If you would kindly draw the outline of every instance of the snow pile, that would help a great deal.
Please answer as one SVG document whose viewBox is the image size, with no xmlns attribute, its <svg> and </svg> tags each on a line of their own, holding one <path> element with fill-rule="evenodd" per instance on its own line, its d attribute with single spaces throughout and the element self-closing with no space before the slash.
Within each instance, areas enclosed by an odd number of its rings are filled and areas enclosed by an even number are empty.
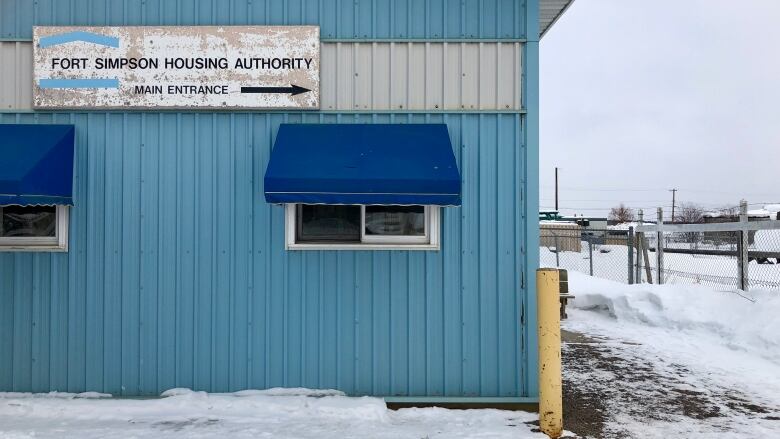
<svg viewBox="0 0 780 439">
<path fill-rule="evenodd" d="M 775 213 L 780 212 L 780 204 L 768 204 L 764 206 L 764 209 L 772 213 Z"/>
<path fill-rule="evenodd" d="M 331 389 L 319 389 L 297 388 L 285 388 L 277 387 L 263 390 L 247 390 L 236 392 L 233 395 L 240 396 L 253 396 L 257 395 L 278 396 L 305 396 L 314 397 L 337 396 L 346 396 L 345 392 Z"/>
<path fill-rule="evenodd" d="M 552 226 L 571 227 L 579 225 L 577 223 L 573 221 L 557 220 L 540 220 L 538 224 L 542 225 Z"/>
<path fill-rule="evenodd" d="M 608 230 L 623 231 L 628 231 L 632 226 L 636 230 L 637 227 L 643 225 L 655 225 L 655 223 L 646 221 L 641 223 L 637 221 L 632 222 L 626 222 L 620 223 L 613 225 L 608 225 L 607 228 Z"/>
<path fill-rule="evenodd" d="M 754 244 L 750 246 L 751 250 L 765 251 L 770 252 L 780 252 L 780 230 L 776 229 L 771 230 L 759 230 L 755 233 Z M 779 267 L 776 271 L 780 271 Z"/>
<path fill-rule="evenodd" d="M 123 399 L 63 398 L 61 394 L 5 394 L 0 400 L 0 437 L 37 438 L 173 437 L 178 438 L 224 437 L 239 438 L 273 437 L 278 439 L 307 438 L 327 439 L 332 438 L 468 438 L 479 437 L 502 438 L 546 438 L 542 434 L 532 432 L 533 426 L 526 424 L 538 418 L 536 414 L 496 410 L 450 410 L 435 408 L 388 410 L 382 399 L 369 397 L 345 397 L 341 392 L 330 390 L 286 389 L 253 390 L 227 394 L 212 394 L 184 389 L 171 389 L 158 399 Z"/>
<path fill-rule="evenodd" d="M 731 439 L 780 437 L 780 292 L 762 291 L 718 291 L 697 285 L 628 285 L 569 272 L 569 289 L 577 297 L 569 303 L 569 318 L 562 323 L 563 329 L 583 336 L 579 339 L 570 337 L 564 346 L 564 374 L 568 382 L 574 382 L 583 393 L 602 402 L 606 416 L 605 431 L 616 433 L 607 437 L 657 438 L 698 437 Z"/>
<path fill-rule="evenodd" d="M 765 209 L 756 209 L 752 210 L 748 210 L 748 217 L 755 218 L 768 218 L 771 216 L 771 212 Z"/>
<path fill-rule="evenodd" d="M 331 389 L 286 388 L 278 387 L 274 388 L 258 390 L 254 389 L 239 391 L 229 394 L 240 397 L 249 396 L 304 396 L 313 397 L 336 396 L 346 396 L 345 392 Z M 160 396 L 167 397 L 196 394 L 201 395 L 207 395 L 207 392 L 197 392 L 187 388 L 174 388 L 163 392 Z"/>
<path fill-rule="evenodd" d="M 622 323 L 631 323 L 663 329 L 670 333 L 709 338 L 733 350 L 745 351 L 776 363 L 780 364 L 780 293 L 768 291 L 715 291 L 709 288 L 692 285 L 625 285 L 601 279 L 594 278 L 575 272 L 569 272 L 570 290 L 577 298 L 569 303 L 572 308 L 602 313 Z"/>
<path fill-rule="evenodd" d="M 113 396 L 105 393 L 93 392 L 71 393 L 54 391 L 43 394 L 38 394 L 14 392 L 0 392 L 0 399 L 19 398 L 48 398 L 69 399 L 73 399 L 77 398 L 82 399 L 93 399 L 110 398 Z"/>
</svg>

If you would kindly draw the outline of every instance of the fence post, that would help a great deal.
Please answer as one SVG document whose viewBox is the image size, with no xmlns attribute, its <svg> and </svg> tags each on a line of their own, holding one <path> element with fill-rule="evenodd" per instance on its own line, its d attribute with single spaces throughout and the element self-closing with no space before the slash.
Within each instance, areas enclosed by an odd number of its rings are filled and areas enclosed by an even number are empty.
<svg viewBox="0 0 780 439">
<path fill-rule="evenodd" d="M 663 284 L 663 249 L 664 245 L 663 240 L 663 210 L 659 207 L 657 210 L 657 241 L 656 245 L 657 267 L 657 284 Z"/>
<path fill-rule="evenodd" d="M 628 254 L 628 284 L 630 285 L 634 283 L 634 269 L 633 265 L 634 255 L 634 250 L 633 246 L 634 240 L 634 227 L 630 225 L 629 229 L 626 243 Z"/>
<path fill-rule="evenodd" d="M 556 268 L 559 268 L 560 266 L 559 256 L 560 252 L 558 235 L 557 235 L 554 230 L 552 233 L 554 238 L 555 244 L 556 265 Z"/>
<path fill-rule="evenodd" d="M 642 282 L 642 244 L 643 246 L 642 237 L 645 235 L 641 232 L 638 232 L 636 238 L 636 243 L 637 255 L 635 277 L 635 282 L 641 284 Z M 643 210 L 639 208 L 638 215 L 639 221 L 639 225 L 643 225 Z"/>
<path fill-rule="evenodd" d="M 589 235 L 587 242 L 588 242 L 589 252 L 589 268 L 590 276 L 594 276 L 593 265 L 593 237 Z"/>
<path fill-rule="evenodd" d="M 738 233 L 738 255 L 737 259 L 738 267 L 738 287 L 740 290 L 747 291 L 749 287 L 749 231 L 743 226 L 746 226 L 749 220 L 747 210 L 747 200 L 740 200 L 740 225 L 744 227 Z"/>
</svg>

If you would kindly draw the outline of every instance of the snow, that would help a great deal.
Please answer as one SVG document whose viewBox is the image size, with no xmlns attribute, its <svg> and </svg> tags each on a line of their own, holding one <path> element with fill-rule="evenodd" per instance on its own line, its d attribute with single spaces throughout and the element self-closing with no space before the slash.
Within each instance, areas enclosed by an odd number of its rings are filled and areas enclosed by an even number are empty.
<svg viewBox="0 0 780 439">
<path fill-rule="evenodd" d="M 347 397 L 336 390 L 278 389 L 252 390 L 226 394 L 212 394 L 184 389 L 172 389 L 163 393 L 162 398 L 144 399 L 95 398 L 63 393 L 35 394 L 0 393 L 0 438 L 61 438 L 65 437 L 92 438 L 118 437 L 129 438 L 195 438 L 218 437 L 245 438 L 407 438 L 546 438 L 540 433 L 535 433 L 528 423 L 537 419 L 537 414 L 489 409 L 471 410 L 450 410 L 439 408 L 413 408 L 394 411 L 388 409 L 382 399 L 369 397 Z"/>
<path fill-rule="evenodd" d="M 648 381 L 619 379 L 609 368 L 585 366 L 574 372 L 569 371 L 568 379 L 594 389 L 618 389 L 615 399 L 607 402 L 610 416 L 608 428 L 630 437 L 716 437 L 721 438 L 780 437 L 780 298 L 780 293 L 768 291 L 719 291 L 695 285 L 627 285 L 569 272 L 569 290 L 577 297 L 569 302 L 568 319 L 562 324 L 565 329 L 601 339 L 599 347 L 611 363 L 631 363 L 654 377 Z M 663 407 L 651 407 L 645 419 L 636 405 L 637 399 L 646 400 L 689 394 L 695 395 L 691 401 L 707 405 L 711 412 L 701 416 L 686 416 L 681 412 L 665 412 Z"/>
<path fill-rule="evenodd" d="M 618 321 L 671 331 L 677 334 L 683 333 L 712 338 L 719 344 L 736 351 L 742 351 L 780 364 L 780 317 L 780 293 L 760 290 L 747 292 L 735 291 L 716 291 L 706 287 L 690 285 L 642 285 L 632 286 L 619 284 L 575 273 L 572 288 L 576 297 L 572 308 L 594 311 L 610 317 Z"/>
<path fill-rule="evenodd" d="M 552 226 L 571 227 L 579 225 L 577 223 L 573 221 L 553 220 L 541 220 L 539 221 L 540 225 L 550 225 Z"/>
<path fill-rule="evenodd" d="M 775 213 L 780 212 L 780 204 L 768 204 L 764 206 L 764 209 L 770 212 Z"/>
<path fill-rule="evenodd" d="M 636 221 L 634 222 L 626 222 L 620 223 L 613 225 L 608 225 L 607 228 L 609 230 L 613 230 L 628 231 L 631 226 L 636 230 L 637 227 L 641 225 L 655 225 L 655 223 L 649 222 L 641 222 Z"/>
<path fill-rule="evenodd" d="M 774 229 L 770 230 L 757 230 L 754 239 L 754 243 L 749 249 L 754 250 L 773 252 L 780 252 L 780 229 Z"/>
<path fill-rule="evenodd" d="M 41 397 L 43 395 L 48 398 L 63 399 L 72 399 L 76 398 L 85 399 L 90 399 L 111 398 L 112 395 L 103 393 L 95 392 L 70 393 L 66 392 L 59 392 L 55 391 L 45 394 L 20 393 L 18 392 L 0 392 L 0 399 L 25 398 Z"/>
<path fill-rule="evenodd" d="M 721 290 L 734 288 L 737 284 L 738 267 L 735 256 L 694 255 L 675 253 L 664 253 L 665 282 L 685 284 L 709 284 Z M 623 245 L 594 245 L 593 254 L 593 274 L 597 277 L 625 283 L 628 277 L 628 247 Z M 587 242 L 583 241 L 580 252 L 562 251 L 557 254 L 546 247 L 540 247 L 540 266 L 545 267 L 559 267 L 586 274 L 590 273 L 590 256 Z M 755 260 L 750 262 L 749 273 L 751 288 L 755 287 L 776 290 L 780 289 L 780 265 L 770 264 L 760 264 Z M 776 252 L 780 251 L 780 230 L 761 230 L 756 233 L 755 242 L 749 249 Z M 649 252 L 649 260 L 653 277 L 655 277 L 656 257 L 655 252 Z M 655 246 L 653 236 L 647 236 L 650 247 Z M 723 245 L 718 248 L 725 250 L 734 250 L 733 246 Z M 699 245 L 699 248 L 717 248 L 713 246 Z M 679 243 L 680 247 L 686 248 L 691 245 Z M 666 246 L 674 246 L 678 243 L 670 243 Z M 643 264 L 642 276 L 645 277 Z"/>
<path fill-rule="evenodd" d="M 768 218 L 771 214 L 771 212 L 767 210 L 763 209 L 754 209 L 752 210 L 748 210 L 747 215 L 748 213 L 748 217 L 764 218 Z"/>
</svg>

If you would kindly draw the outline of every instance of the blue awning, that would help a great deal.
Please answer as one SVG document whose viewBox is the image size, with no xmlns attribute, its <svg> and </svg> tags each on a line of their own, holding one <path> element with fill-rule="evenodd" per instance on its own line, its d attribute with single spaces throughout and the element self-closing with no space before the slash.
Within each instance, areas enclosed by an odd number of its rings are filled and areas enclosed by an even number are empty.
<svg viewBox="0 0 780 439">
<path fill-rule="evenodd" d="M 0 124 L 0 205 L 72 205 L 72 186 L 74 143 L 74 125 L 16 124 Z"/>
<path fill-rule="evenodd" d="M 461 205 L 461 181 L 446 125 L 442 124 L 281 124 L 265 175 L 265 198 L 268 203 L 345 204 L 403 205 Z"/>
</svg>

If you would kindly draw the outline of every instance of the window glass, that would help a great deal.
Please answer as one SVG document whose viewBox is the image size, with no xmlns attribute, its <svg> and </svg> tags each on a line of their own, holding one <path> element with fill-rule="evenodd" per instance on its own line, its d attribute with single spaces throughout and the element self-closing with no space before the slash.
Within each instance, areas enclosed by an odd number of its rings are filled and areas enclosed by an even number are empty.
<svg viewBox="0 0 780 439">
<path fill-rule="evenodd" d="M 350 242 L 360 242 L 361 212 L 360 206 L 333 205 L 297 205 L 297 240 L 301 242 L 331 241 Z"/>
<path fill-rule="evenodd" d="M 425 236 L 425 211 L 424 206 L 365 206 L 365 234 L 368 236 Z"/>
<path fill-rule="evenodd" d="M 56 237 L 56 206 L 0 206 L 0 216 L 2 219 L 2 224 L 0 227 L 0 237 Z"/>
</svg>

